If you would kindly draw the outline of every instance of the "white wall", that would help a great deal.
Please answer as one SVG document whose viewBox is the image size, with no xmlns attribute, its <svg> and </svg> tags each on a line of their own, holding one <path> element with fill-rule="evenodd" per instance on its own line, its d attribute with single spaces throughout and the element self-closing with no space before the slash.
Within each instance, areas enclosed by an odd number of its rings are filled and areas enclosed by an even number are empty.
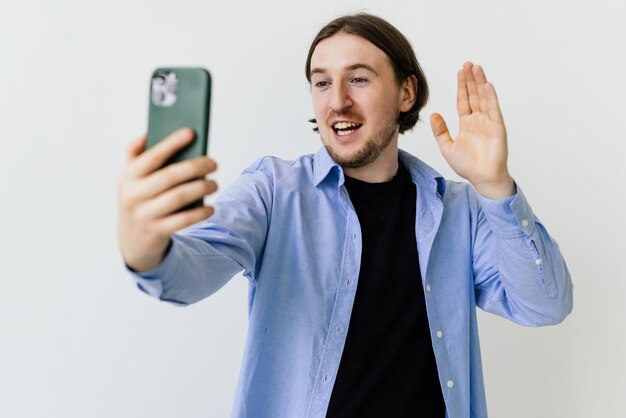
<svg viewBox="0 0 626 418">
<path fill-rule="evenodd" d="M 439 110 L 456 133 L 455 74 L 466 59 L 482 64 L 499 94 L 509 134 L 511 170 L 538 214 L 562 247 L 575 283 L 575 310 L 559 327 L 524 328 L 484 313 L 479 316 L 489 405 L 491 417 L 623 417 L 626 409 L 626 359 L 624 238 L 626 213 L 623 122 L 626 66 L 623 43 L 626 8 L 621 1 L 412 1 L 369 2 L 221 1 L 32 1 L 2 0 L 0 10 L 0 416 L 61 418 L 108 417 L 227 417 L 230 411 L 246 332 L 246 280 L 237 276 L 215 296 L 183 310 L 157 301 L 137 291 L 123 269 L 116 242 L 116 176 L 123 169 L 125 145 L 146 130 L 148 78 L 152 69 L 161 65 L 203 65 L 211 70 L 214 83 L 210 152 L 222 165 L 216 177 L 223 190 L 250 162 L 267 153 L 288 158 L 315 151 L 321 144 L 306 120 L 313 116 L 303 69 L 308 45 L 321 26 L 341 13 L 367 10 L 390 20 L 411 40 L 430 82 L 432 97 L 423 115 Z M 400 143 L 452 179 L 456 177 L 442 159 L 427 124 L 422 123 Z"/>
</svg>

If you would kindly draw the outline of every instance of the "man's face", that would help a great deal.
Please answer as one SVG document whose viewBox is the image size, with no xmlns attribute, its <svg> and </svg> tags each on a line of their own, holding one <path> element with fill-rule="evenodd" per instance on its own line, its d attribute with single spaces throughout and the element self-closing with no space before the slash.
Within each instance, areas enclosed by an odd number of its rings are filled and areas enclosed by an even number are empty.
<svg viewBox="0 0 626 418">
<path fill-rule="evenodd" d="M 314 111 L 321 138 L 332 158 L 343 167 L 355 168 L 365 166 L 375 161 L 397 136 L 399 126 L 397 122 L 400 111 L 408 111 L 403 101 L 403 91 L 396 81 L 391 63 L 386 54 L 364 38 L 340 32 L 318 43 L 311 58 L 311 86 Z"/>
</svg>

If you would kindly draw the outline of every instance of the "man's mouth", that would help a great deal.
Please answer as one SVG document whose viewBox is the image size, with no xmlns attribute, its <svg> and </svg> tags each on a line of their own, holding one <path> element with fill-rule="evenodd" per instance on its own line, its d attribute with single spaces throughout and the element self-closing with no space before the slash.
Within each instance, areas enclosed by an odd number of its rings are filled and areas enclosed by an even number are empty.
<svg viewBox="0 0 626 418">
<path fill-rule="evenodd" d="M 332 128 L 338 136 L 345 136 L 349 135 L 356 130 L 360 128 L 363 124 L 352 122 L 342 121 L 340 122 L 336 122 L 332 124 Z"/>
</svg>

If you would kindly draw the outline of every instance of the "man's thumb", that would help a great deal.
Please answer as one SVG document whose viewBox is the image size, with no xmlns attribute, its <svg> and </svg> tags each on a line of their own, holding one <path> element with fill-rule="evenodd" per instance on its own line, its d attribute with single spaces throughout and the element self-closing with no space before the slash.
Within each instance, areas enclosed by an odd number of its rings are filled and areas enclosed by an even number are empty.
<svg viewBox="0 0 626 418">
<path fill-rule="evenodd" d="M 433 113 L 430 118 L 431 128 L 439 146 L 442 152 L 447 146 L 453 142 L 448 130 L 447 126 L 442 116 L 437 113 Z"/>
</svg>

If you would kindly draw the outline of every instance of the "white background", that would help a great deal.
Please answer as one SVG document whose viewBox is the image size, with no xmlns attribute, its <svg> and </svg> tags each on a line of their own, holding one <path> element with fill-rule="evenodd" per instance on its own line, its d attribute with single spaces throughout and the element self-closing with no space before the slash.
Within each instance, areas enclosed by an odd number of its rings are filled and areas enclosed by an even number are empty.
<svg viewBox="0 0 626 418">
<path fill-rule="evenodd" d="M 410 38 L 431 86 L 431 99 L 422 116 L 438 111 L 445 116 L 454 135 L 459 125 L 455 110 L 456 72 L 467 59 L 482 64 L 499 95 L 509 134 L 510 169 L 542 221 L 560 244 L 575 282 L 574 311 L 559 327 L 525 328 L 481 312 L 479 319 L 489 408 L 491 417 L 625 417 L 626 391 L 625 225 L 624 110 L 626 62 L 624 52 L 626 6 L 620 1 L 392 1 L 386 2 L 296 1 L 89 1 L 1 0 L 0 15 L 0 416 L 9 418 L 160 417 L 227 417 L 230 411 L 246 333 L 247 282 L 239 275 L 212 297 L 184 310 L 152 299 L 137 290 L 123 268 L 116 241 L 117 198 L 115 180 L 123 168 L 126 144 L 146 130 L 149 74 L 157 65 L 207 66 L 214 81 L 209 151 L 222 167 L 215 177 L 223 190 L 247 166 L 263 154 L 290 158 L 317 150 L 321 143 L 306 120 L 313 116 L 304 70 L 307 49 L 317 30 L 339 14 L 365 10 L 387 18 Z M 419 156 L 449 178 L 457 178 L 442 159 L 428 125 L 423 122 L 399 141 L 401 147 Z"/>
</svg>

